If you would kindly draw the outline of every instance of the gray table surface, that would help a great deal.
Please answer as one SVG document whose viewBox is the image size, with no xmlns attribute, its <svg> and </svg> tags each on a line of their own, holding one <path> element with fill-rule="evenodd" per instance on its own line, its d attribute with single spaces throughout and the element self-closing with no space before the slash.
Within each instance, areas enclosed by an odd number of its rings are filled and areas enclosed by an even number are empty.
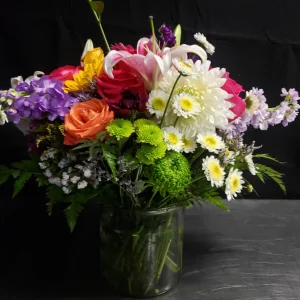
<svg viewBox="0 0 300 300">
<path fill-rule="evenodd" d="M 159 300 L 239 300 L 289 300 L 300 299 L 300 201 L 276 200 L 238 200 L 229 202 L 230 214 L 209 205 L 204 205 L 202 209 L 194 208 L 186 212 L 185 223 L 183 276 L 176 288 L 163 296 L 155 297 Z M 65 291 L 60 294 L 59 290 L 54 297 L 47 295 L 47 291 L 32 298 L 25 297 L 20 299 L 57 300 L 64 300 L 129 299 L 112 294 L 103 284 L 92 293 L 86 287 L 86 297 L 84 284 L 82 284 L 80 295 L 70 295 Z M 48 291 L 56 287 L 49 284 Z M 63 281 L 59 286 L 64 289 Z M 16 299 L 12 297 L 6 299 Z"/>
</svg>

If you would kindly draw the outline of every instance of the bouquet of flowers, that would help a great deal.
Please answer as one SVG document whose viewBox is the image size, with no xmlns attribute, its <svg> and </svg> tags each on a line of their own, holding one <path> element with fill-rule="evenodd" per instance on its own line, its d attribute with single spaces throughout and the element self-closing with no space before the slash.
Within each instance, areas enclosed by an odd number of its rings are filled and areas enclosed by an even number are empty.
<svg viewBox="0 0 300 300">
<path fill-rule="evenodd" d="M 0 184 L 11 177 L 15 179 L 13 197 L 17 194 L 31 177 L 35 177 L 39 186 L 45 186 L 48 199 L 47 207 L 50 215 L 55 204 L 63 202 L 68 226 L 73 230 L 80 213 L 89 199 L 95 199 L 107 207 L 101 219 L 103 265 L 108 278 L 113 276 L 115 286 L 132 295 L 156 295 L 169 289 L 170 275 L 181 272 L 181 252 L 182 240 L 182 222 L 179 208 L 192 206 L 202 201 L 211 203 L 228 211 L 223 199 L 231 200 L 244 193 L 254 191 L 250 176 L 256 176 L 263 182 L 270 177 L 285 191 L 281 174 L 261 161 L 278 161 L 267 154 L 255 154 L 256 147 L 254 143 L 248 145 L 244 143 L 243 136 L 249 126 L 263 130 L 278 123 L 287 126 L 298 115 L 298 91 L 282 89 L 282 102 L 274 108 L 268 107 L 263 89 L 253 88 L 245 93 L 241 85 L 234 81 L 224 69 L 213 66 L 208 58 L 215 50 L 203 34 L 195 33 L 195 45 L 181 44 L 181 30 L 179 24 L 175 30 L 163 24 L 156 33 L 151 16 L 150 21 L 152 32 L 150 38 L 141 38 L 135 47 L 120 43 L 109 46 L 101 25 L 102 2 L 90 1 L 107 46 L 107 54 L 100 48 L 94 48 L 91 40 L 87 41 L 79 66 L 63 66 L 46 75 L 40 71 L 24 80 L 20 77 L 12 78 L 10 89 L 0 92 L 0 123 L 27 121 L 30 159 L 0 167 Z"/>
</svg>

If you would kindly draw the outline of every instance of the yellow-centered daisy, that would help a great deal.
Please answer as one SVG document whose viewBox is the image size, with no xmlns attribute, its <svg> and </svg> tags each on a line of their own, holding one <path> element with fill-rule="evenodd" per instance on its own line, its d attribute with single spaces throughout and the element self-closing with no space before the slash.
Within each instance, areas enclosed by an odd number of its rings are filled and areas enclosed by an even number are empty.
<svg viewBox="0 0 300 300">
<path fill-rule="evenodd" d="M 169 150 L 173 150 L 177 152 L 181 152 L 183 147 L 182 135 L 175 127 L 171 126 L 170 127 L 166 127 L 162 129 L 164 133 L 164 140 L 167 145 L 167 149 Z"/>
<path fill-rule="evenodd" d="M 224 182 L 224 178 L 225 174 L 224 170 L 220 165 L 220 161 L 216 158 L 214 156 L 210 156 L 203 159 L 202 168 L 208 181 L 210 181 L 212 186 L 220 187 L 222 186 Z"/>
<path fill-rule="evenodd" d="M 174 109 L 174 113 L 178 116 L 181 116 L 185 118 L 193 117 L 195 115 L 199 114 L 201 110 L 201 106 L 198 102 L 196 97 L 190 94 L 183 92 L 173 97 L 173 103 L 172 105 Z"/>
<path fill-rule="evenodd" d="M 197 141 L 201 146 L 202 148 L 206 149 L 210 152 L 217 153 L 221 150 L 225 148 L 225 144 L 222 140 L 220 136 L 219 136 L 214 133 L 210 134 L 206 134 L 204 135 L 202 134 L 198 134 L 197 137 Z"/>
<path fill-rule="evenodd" d="M 243 186 L 244 181 L 242 176 L 242 172 L 235 169 L 231 168 L 229 173 L 226 179 L 226 186 L 225 191 L 227 198 L 229 201 L 233 199 L 237 196 L 238 193 L 240 193 L 243 187 L 242 184 Z"/>
<path fill-rule="evenodd" d="M 183 143 L 182 150 L 184 153 L 191 153 L 195 151 L 197 147 L 197 146 L 196 142 L 194 138 L 188 138 L 184 136 L 183 135 L 182 140 Z"/>
<path fill-rule="evenodd" d="M 174 66 L 178 71 L 180 73 L 185 76 L 193 75 L 195 73 L 194 70 L 194 65 L 192 60 L 183 60 L 178 58 L 174 58 L 172 61 L 172 62 Z"/>
<path fill-rule="evenodd" d="M 148 102 L 147 100 L 146 106 L 149 112 L 156 115 L 156 117 L 162 117 L 166 107 L 169 95 L 163 91 L 161 90 L 154 90 L 150 93 L 149 97 Z"/>
</svg>

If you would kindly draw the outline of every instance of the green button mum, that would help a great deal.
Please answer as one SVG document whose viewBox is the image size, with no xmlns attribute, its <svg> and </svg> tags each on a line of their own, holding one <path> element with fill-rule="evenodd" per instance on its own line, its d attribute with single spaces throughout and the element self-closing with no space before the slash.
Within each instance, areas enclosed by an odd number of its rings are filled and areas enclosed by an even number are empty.
<svg viewBox="0 0 300 300">
<path fill-rule="evenodd" d="M 148 144 L 144 144 L 137 150 L 137 154 L 136 155 L 140 162 L 144 164 L 149 165 L 154 164 L 156 160 L 161 158 L 165 155 L 167 148 L 166 144 L 163 142 L 162 141 L 159 145 L 155 146 Z"/>
<path fill-rule="evenodd" d="M 106 129 L 109 133 L 111 136 L 115 136 L 117 140 L 120 140 L 122 138 L 126 138 L 130 136 L 134 131 L 134 128 L 132 124 L 129 120 L 121 119 L 115 119 L 108 125 L 107 125 Z"/>
<path fill-rule="evenodd" d="M 191 182 L 191 174 L 190 167 L 188 161 L 183 154 L 169 150 L 163 158 L 156 161 L 152 168 L 152 175 L 154 183 L 154 187 L 159 190 L 163 194 L 167 193 L 175 195 L 183 191 Z"/>
<path fill-rule="evenodd" d="M 147 143 L 151 145 L 157 146 L 162 143 L 163 143 L 163 131 L 156 125 L 141 125 L 137 131 L 137 142 L 140 143 Z"/>
</svg>

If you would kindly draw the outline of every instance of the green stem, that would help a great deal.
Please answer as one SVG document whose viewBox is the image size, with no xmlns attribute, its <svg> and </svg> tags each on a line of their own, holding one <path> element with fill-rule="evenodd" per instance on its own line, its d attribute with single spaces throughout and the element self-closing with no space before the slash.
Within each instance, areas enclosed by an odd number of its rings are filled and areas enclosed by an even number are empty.
<svg viewBox="0 0 300 300">
<path fill-rule="evenodd" d="M 150 207 L 155 196 L 158 191 L 156 190 L 152 195 L 152 196 L 147 205 L 145 208 L 146 211 L 149 207 Z"/>
<path fill-rule="evenodd" d="M 153 16 L 149 16 L 150 23 L 152 34 L 152 51 L 155 55 L 156 48 L 155 50 L 155 42 L 156 40 L 155 31 L 153 19 Z"/>
<path fill-rule="evenodd" d="M 192 158 L 190 162 L 190 166 L 191 165 L 206 151 L 204 149 L 200 149 L 197 154 L 197 151 Z"/>
<path fill-rule="evenodd" d="M 99 17 L 101 16 L 97 17 L 98 24 L 103 38 L 107 49 L 109 53 L 110 49 L 108 42 L 106 38 L 106 36 L 103 29 L 101 22 L 101 17 Z"/>
<path fill-rule="evenodd" d="M 203 175 L 199 176 L 192 180 L 191 183 L 193 183 L 200 180 L 201 179 L 206 178 L 204 177 L 206 176 Z"/>
<path fill-rule="evenodd" d="M 179 80 L 182 75 L 183 74 L 179 74 L 179 75 L 176 80 L 174 84 L 169 97 L 167 103 L 166 107 L 164 111 L 164 113 L 162 119 L 160 123 L 160 128 L 162 127 L 163 123 L 166 113 L 167 110 L 171 99 L 176 86 Z"/>
<path fill-rule="evenodd" d="M 174 127 L 175 127 L 179 118 L 180 117 L 177 117 L 175 123 L 174 122 Z"/>
</svg>

